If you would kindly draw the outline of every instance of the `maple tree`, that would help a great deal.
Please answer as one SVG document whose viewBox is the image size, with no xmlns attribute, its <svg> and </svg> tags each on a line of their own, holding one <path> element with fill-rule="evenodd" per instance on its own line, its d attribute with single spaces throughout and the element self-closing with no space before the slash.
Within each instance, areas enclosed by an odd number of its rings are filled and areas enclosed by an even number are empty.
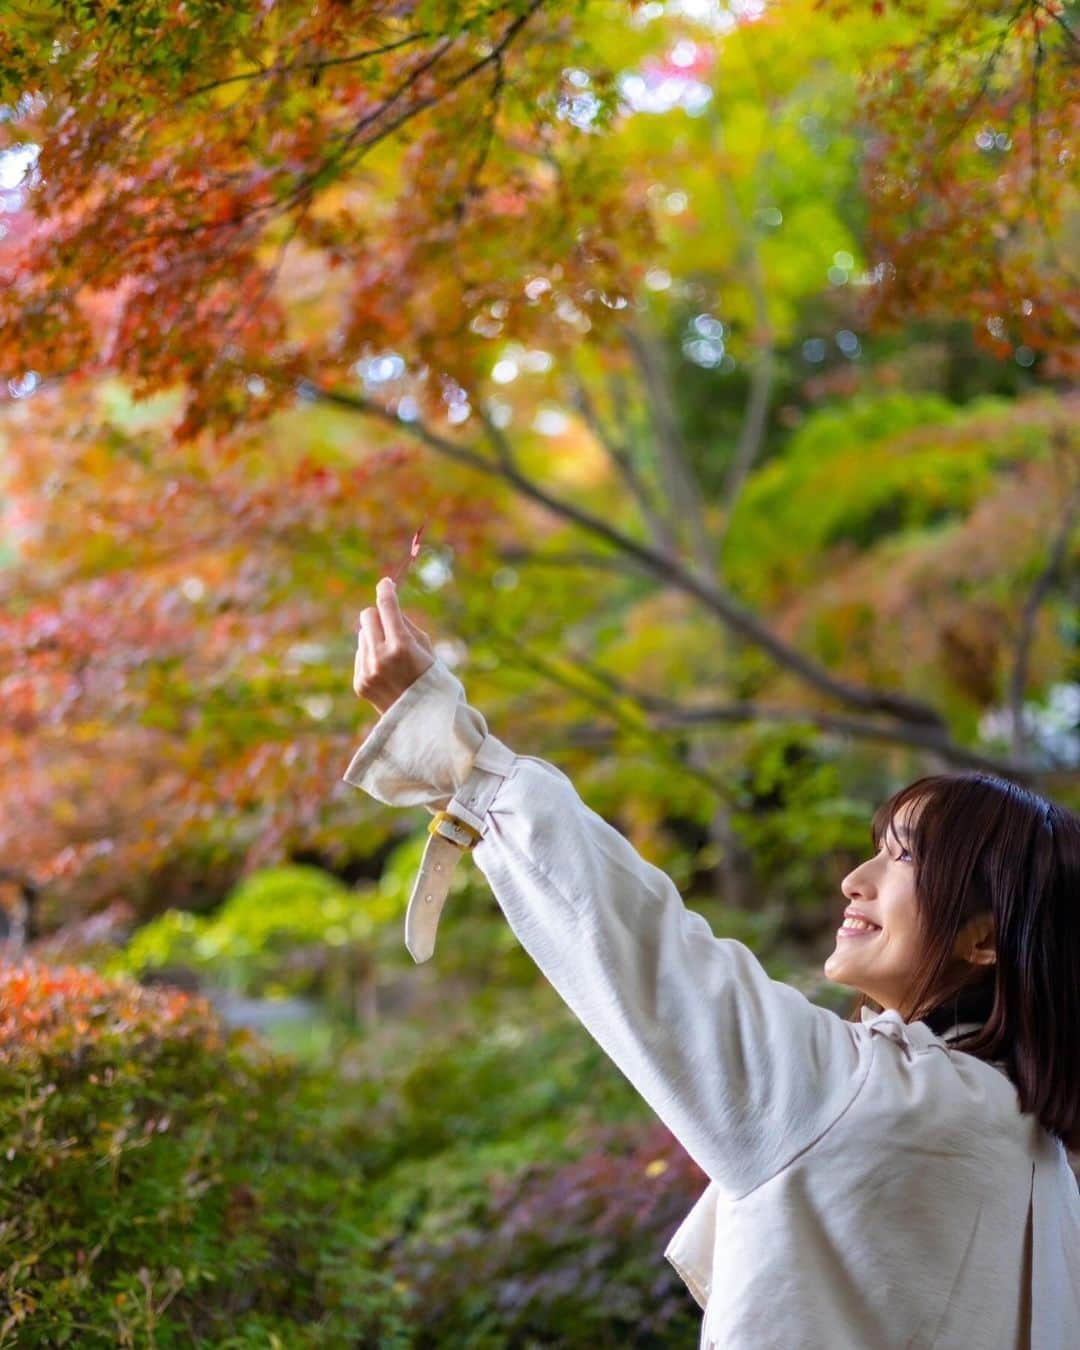
<svg viewBox="0 0 1080 1350">
<path fill-rule="evenodd" d="M 961 312 L 975 325 L 979 340 L 1005 356 L 1020 346 L 1046 355 L 1048 371 L 1074 377 L 1080 370 L 1077 299 L 1080 277 L 1068 242 L 1077 207 L 1076 137 L 1080 122 L 1080 39 L 1072 25 L 1073 7 L 1049 0 L 973 5 L 934 5 L 919 0 L 893 0 L 892 8 L 915 17 L 919 30 L 870 69 L 867 114 L 874 131 L 864 169 L 870 207 L 869 234 L 878 255 L 881 285 L 872 303 L 879 319 Z M 851 8 L 844 0 L 824 0 L 838 18 Z"/>
<path fill-rule="evenodd" d="M 242 855 L 248 868 L 305 850 L 344 863 L 383 839 L 336 782 L 357 734 L 343 679 L 354 617 L 375 576 L 398 565 L 422 525 L 427 561 L 415 599 L 431 595 L 442 626 L 468 640 L 470 696 L 515 718 L 522 737 L 595 748 L 595 710 L 629 734 L 682 728 L 652 751 L 702 798 L 726 795 L 724 765 L 687 752 L 688 727 L 786 721 L 1010 772 L 1036 773 L 1018 726 L 1013 760 L 975 744 L 977 715 L 997 697 L 1009 650 L 1035 654 L 1039 684 L 1068 671 L 1051 604 L 1038 604 L 1024 628 L 1018 589 L 1060 571 L 1073 517 L 1066 409 L 1038 408 L 1026 440 L 994 411 L 942 434 L 953 456 L 972 460 L 978 483 L 940 489 L 945 512 L 1007 510 L 982 450 L 1000 432 L 1001 463 L 1023 461 L 1037 515 L 995 562 L 994 653 L 972 644 L 975 604 L 943 604 L 915 663 L 888 620 L 903 610 L 898 586 L 878 609 L 882 554 L 845 555 L 842 539 L 786 537 L 789 578 L 820 566 L 821 591 L 794 595 L 782 558 L 763 587 L 768 480 L 756 471 L 824 397 L 872 390 L 889 363 L 868 361 L 870 315 L 958 317 L 1043 380 L 1070 371 L 1068 268 L 1058 265 L 1071 188 L 1068 175 L 1032 175 L 1035 146 L 1065 145 L 1074 40 L 1063 8 L 926 5 L 743 4 L 709 18 L 610 3 L 222 5 L 151 0 L 132 5 L 46 4 L 0 18 L 0 63 L 9 163 L 26 165 L 0 239 L 0 349 L 8 375 L 6 524 L 19 564 L 4 574 L 2 710 L 10 771 L 2 838 L 7 857 L 67 902 L 99 903 L 121 875 L 146 910 L 222 888 Z M 678 358 L 716 379 L 708 397 L 733 417 L 731 438 L 689 437 L 672 369 Z M 952 128 L 976 93 L 980 117 L 1030 114 L 999 166 Z M 519 685 L 539 673 L 565 688 L 561 720 Z M 865 494 L 857 417 L 837 481 Z M 936 176 L 916 229 L 910 182 L 930 155 Z M 1020 105 L 1025 54 L 1040 43 L 1039 102 Z M 895 412 L 873 455 L 907 453 Z M 972 54 L 999 42 L 991 84 L 965 43 L 979 23 Z M 453 567 L 472 577 L 466 597 L 441 590 Z M 953 50 L 937 83 L 916 78 L 924 65 Z M 832 329 L 838 366 L 816 354 Z M 1009 248 L 982 248 L 1005 223 Z M 952 540 L 959 577 L 971 558 Z"/>
</svg>

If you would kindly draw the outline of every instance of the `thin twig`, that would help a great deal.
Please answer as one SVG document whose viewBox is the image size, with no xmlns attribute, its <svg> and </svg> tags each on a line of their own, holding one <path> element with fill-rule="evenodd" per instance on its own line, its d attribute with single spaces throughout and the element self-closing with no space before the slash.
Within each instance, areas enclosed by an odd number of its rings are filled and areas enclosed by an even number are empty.
<svg viewBox="0 0 1080 1350">
<path fill-rule="evenodd" d="M 478 153 L 469 173 L 463 190 L 454 208 L 454 217 L 457 224 L 461 226 L 472 198 L 481 195 L 479 179 L 488 158 L 493 142 L 501 95 L 505 86 L 505 68 L 504 53 L 500 51 L 494 67 L 494 75 L 484 133 Z"/>
<path fill-rule="evenodd" d="M 966 127 L 975 111 L 986 95 L 990 81 L 1012 29 L 1020 18 L 1024 10 L 1029 6 L 1030 0 L 1020 0 L 999 34 L 995 47 L 983 69 L 981 78 L 978 86 L 959 119 L 950 126 L 948 133 L 937 145 L 939 152 L 949 147 Z"/>
<path fill-rule="evenodd" d="M 487 411 L 477 403 L 471 406 L 479 419 L 494 450 L 499 463 L 506 469 L 512 472 L 516 470 L 517 466 L 513 448 L 503 430 L 496 425 Z"/>
<path fill-rule="evenodd" d="M 571 401 L 599 445 L 613 465 L 637 504 L 653 542 L 662 553 L 673 558 L 678 557 L 678 546 L 669 524 L 655 508 L 646 485 L 636 470 L 627 447 L 619 443 L 602 421 L 583 380 L 575 375 L 571 387 Z"/>
<path fill-rule="evenodd" d="M 686 452 L 670 393 L 668 380 L 659 355 L 648 338 L 627 322 L 622 329 L 624 338 L 642 376 L 654 432 L 654 441 L 658 460 L 674 517 L 685 524 L 688 531 L 691 556 L 698 571 L 705 580 L 715 578 L 714 547 L 710 540 L 703 509 L 703 494 Z"/>
<path fill-rule="evenodd" d="M 359 62 L 389 53 L 416 42 L 434 36 L 432 32 L 423 31 L 403 37 L 379 47 L 372 48 L 338 57 L 294 62 L 286 65 L 275 65 L 229 76 L 209 82 L 188 91 L 172 102 L 156 109 L 156 112 L 169 111 L 191 99 L 231 84 L 257 80 L 274 76 L 285 76 L 297 71 L 325 69 Z"/>
<path fill-rule="evenodd" d="M 1037 16 L 1033 16 L 1034 50 L 1032 62 L 1031 89 L 1029 107 L 1029 120 L 1031 143 L 1031 185 L 1032 197 L 1036 212 L 1042 217 L 1040 190 L 1041 155 L 1039 129 L 1040 97 L 1040 72 L 1044 57 L 1044 50 Z"/>
<path fill-rule="evenodd" d="M 1034 0 L 1035 7 L 1044 13 L 1060 27 L 1069 43 L 1080 52 L 1080 38 L 1075 31 L 1071 28 L 1063 15 L 1052 8 L 1041 0 Z"/>
</svg>

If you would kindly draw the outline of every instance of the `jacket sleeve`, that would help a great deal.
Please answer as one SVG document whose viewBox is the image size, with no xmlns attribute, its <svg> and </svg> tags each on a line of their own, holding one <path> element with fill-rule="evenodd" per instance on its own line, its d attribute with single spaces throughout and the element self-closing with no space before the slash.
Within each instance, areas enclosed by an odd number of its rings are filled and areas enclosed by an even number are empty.
<svg viewBox="0 0 1080 1350">
<path fill-rule="evenodd" d="M 488 732 L 483 716 L 468 706 L 460 681 L 438 660 L 387 710 L 347 768 L 344 779 L 385 803 L 454 810 L 454 801 L 475 802 L 477 783 L 485 784 L 481 839 L 473 856 L 517 938 L 562 999 L 703 1170 L 734 1199 L 757 1187 L 815 1143 L 852 1103 L 869 1067 L 871 1038 L 790 986 L 770 978 L 745 944 L 715 937 L 704 917 L 687 910 L 670 878 L 642 858 L 623 836 L 583 803 L 566 774 L 544 760 L 514 754 Z"/>
</svg>

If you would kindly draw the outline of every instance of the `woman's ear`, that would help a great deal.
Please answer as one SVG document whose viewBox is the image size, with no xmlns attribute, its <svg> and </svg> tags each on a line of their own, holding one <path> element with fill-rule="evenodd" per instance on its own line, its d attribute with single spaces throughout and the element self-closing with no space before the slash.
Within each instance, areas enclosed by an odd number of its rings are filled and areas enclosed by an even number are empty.
<svg viewBox="0 0 1080 1350">
<path fill-rule="evenodd" d="M 974 917 L 966 923 L 957 937 L 954 951 L 956 956 L 970 964 L 982 966 L 990 965 L 996 963 L 996 948 L 994 922 L 991 913 L 987 912 Z"/>
</svg>

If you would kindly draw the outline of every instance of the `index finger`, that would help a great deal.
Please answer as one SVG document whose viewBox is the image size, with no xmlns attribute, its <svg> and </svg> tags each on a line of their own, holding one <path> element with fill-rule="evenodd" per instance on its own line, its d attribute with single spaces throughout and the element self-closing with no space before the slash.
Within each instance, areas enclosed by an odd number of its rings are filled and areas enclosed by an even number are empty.
<svg viewBox="0 0 1080 1350">
<path fill-rule="evenodd" d="M 395 585 L 390 577 L 382 577 L 376 586 L 376 603 L 383 625 L 385 637 L 389 640 L 405 640 L 408 636 L 404 616 L 400 608 Z"/>
</svg>

